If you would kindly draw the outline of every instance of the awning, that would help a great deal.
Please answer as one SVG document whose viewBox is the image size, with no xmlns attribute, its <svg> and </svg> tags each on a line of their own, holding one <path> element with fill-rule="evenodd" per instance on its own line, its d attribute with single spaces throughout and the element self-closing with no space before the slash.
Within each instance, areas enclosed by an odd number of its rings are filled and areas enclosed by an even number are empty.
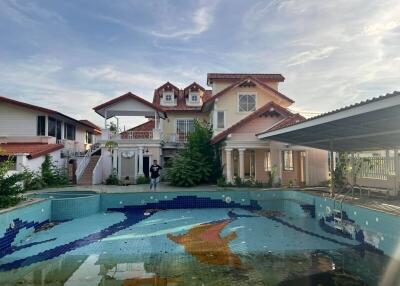
<svg viewBox="0 0 400 286">
<path fill-rule="evenodd" d="M 267 139 L 274 140 L 286 143 L 328 150 L 339 151 L 360 151 L 386 149 L 396 148 L 400 146 L 400 92 L 395 92 L 390 94 L 362 102 L 314 117 L 304 121 L 280 128 L 281 129 L 268 130 L 257 135 L 259 139 Z"/>
<path fill-rule="evenodd" d="M 157 106 L 134 94 L 130 92 L 127 93 L 104 103 L 93 108 L 99 115 L 107 119 L 111 118 L 115 116 L 142 116 L 151 117 L 157 114 L 162 118 L 166 118 L 167 116 L 164 110 Z"/>
</svg>

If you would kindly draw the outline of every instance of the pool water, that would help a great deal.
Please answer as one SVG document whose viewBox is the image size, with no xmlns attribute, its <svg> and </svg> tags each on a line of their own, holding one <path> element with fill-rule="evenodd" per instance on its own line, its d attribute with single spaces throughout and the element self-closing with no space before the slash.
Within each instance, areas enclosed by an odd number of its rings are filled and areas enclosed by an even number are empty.
<svg viewBox="0 0 400 286">
<path fill-rule="evenodd" d="M 388 256 L 358 248 L 357 242 L 338 236 L 333 236 L 322 230 L 317 220 L 301 209 L 299 202 L 287 200 L 285 204 L 277 204 L 267 210 L 239 208 L 163 209 L 124 209 L 107 211 L 76 219 L 42 226 L 33 234 L 22 239 L 15 244 L 12 252 L 0 257 L 0 285 L 272 285 L 378 285 L 390 260 Z"/>
</svg>

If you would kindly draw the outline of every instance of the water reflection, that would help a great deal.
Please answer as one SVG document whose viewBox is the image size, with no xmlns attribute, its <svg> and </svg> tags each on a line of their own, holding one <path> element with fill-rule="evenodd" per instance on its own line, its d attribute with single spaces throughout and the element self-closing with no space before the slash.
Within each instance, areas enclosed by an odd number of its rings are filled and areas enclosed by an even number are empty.
<svg viewBox="0 0 400 286">
<path fill-rule="evenodd" d="M 385 271 L 385 267 L 389 262 L 389 258 L 384 256 L 369 252 L 362 254 L 355 250 L 347 249 L 335 251 L 325 251 L 266 253 L 261 252 L 244 254 L 238 254 L 244 267 L 238 268 L 233 265 L 216 265 L 201 261 L 189 254 L 173 254 L 121 255 L 115 256 L 111 255 L 65 256 L 0 274 L 0 285 L 99 285 L 103 286 L 116 285 L 238 285 L 378 285 Z M 400 285 L 398 280 L 387 285 Z"/>
</svg>

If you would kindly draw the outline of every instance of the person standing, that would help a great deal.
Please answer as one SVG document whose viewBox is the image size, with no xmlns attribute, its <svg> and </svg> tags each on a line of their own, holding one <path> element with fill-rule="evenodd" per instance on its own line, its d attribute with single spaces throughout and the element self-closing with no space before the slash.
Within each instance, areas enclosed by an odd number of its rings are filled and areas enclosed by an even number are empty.
<svg viewBox="0 0 400 286">
<path fill-rule="evenodd" d="M 154 160 L 153 163 L 150 168 L 150 174 L 151 172 L 150 179 L 150 191 L 151 191 L 153 187 L 154 191 L 156 191 L 157 184 L 160 176 L 160 170 L 162 170 L 162 168 L 161 166 L 157 164 L 157 160 Z"/>
</svg>

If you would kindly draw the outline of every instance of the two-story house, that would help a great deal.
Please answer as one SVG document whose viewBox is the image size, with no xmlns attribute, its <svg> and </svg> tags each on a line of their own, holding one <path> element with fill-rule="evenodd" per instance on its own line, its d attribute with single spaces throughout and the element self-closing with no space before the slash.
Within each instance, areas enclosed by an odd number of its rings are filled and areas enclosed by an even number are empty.
<svg viewBox="0 0 400 286">
<path fill-rule="evenodd" d="M 99 127 L 87 120 L 77 120 L 57 111 L 42 107 L 22 102 L 9 98 L 0 96 L 0 144 L 1 160 L 5 160 L 6 157 L 12 155 L 15 161 L 15 170 L 18 171 L 27 168 L 33 171 L 38 171 L 44 159 L 45 155 L 50 154 L 57 165 L 62 166 L 66 166 L 66 160 L 74 160 L 79 164 L 87 152 L 95 142 L 96 138 L 101 132 Z"/>
<path fill-rule="evenodd" d="M 276 173 L 276 179 L 287 185 L 316 185 L 328 178 L 327 155 L 325 151 L 271 141 L 262 141 L 257 138 L 258 133 L 288 125 L 305 120 L 301 115 L 292 113 L 288 108 L 295 102 L 279 91 L 279 84 L 285 80 L 281 74 L 238 74 L 212 73 L 207 75 L 207 85 L 212 88 L 208 90 L 195 82 L 181 89 L 169 82 L 155 89 L 152 104 L 137 95 L 129 93 L 93 108 L 96 112 L 105 118 L 105 126 L 108 127 L 107 120 L 115 116 L 146 116 L 149 121 L 119 134 L 111 135 L 107 128 L 103 132 L 103 148 L 106 141 L 112 140 L 119 144 L 117 148 L 104 153 L 102 172 L 96 175 L 98 184 L 113 167 L 121 178 L 133 182 L 137 176 L 148 175 L 149 164 L 153 158 L 163 163 L 173 156 L 183 145 L 189 133 L 193 130 L 194 119 L 212 123 L 214 135 L 211 142 L 218 145 L 222 158 L 225 178 L 231 182 L 235 176 L 265 182 L 272 171 Z"/>
</svg>

